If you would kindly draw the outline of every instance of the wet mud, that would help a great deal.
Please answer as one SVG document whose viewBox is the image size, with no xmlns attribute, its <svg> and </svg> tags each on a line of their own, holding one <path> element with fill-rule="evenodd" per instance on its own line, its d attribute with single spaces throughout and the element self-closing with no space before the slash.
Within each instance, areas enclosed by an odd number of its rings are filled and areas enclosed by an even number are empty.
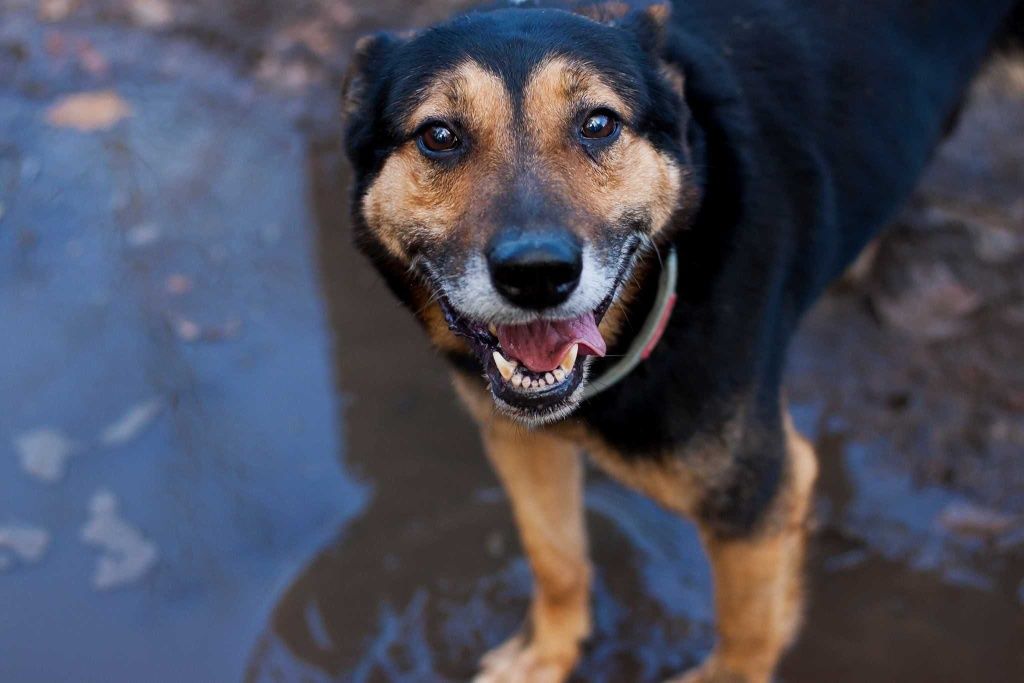
<svg viewBox="0 0 1024 683">
<path fill-rule="evenodd" d="M 127 3 L 82 3 L 83 11 L 53 22 L 15 2 L 0 16 L 0 618 L 0 681 L 458 681 L 471 677 L 477 657 L 521 625 L 531 585 L 502 491 L 487 466 L 471 421 L 457 405 L 442 361 L 349 242 L 345 167 L 339 158 L 329 82 L 318 69 L 344 60 L 351 37 L 374 27 L 419 25 L 447 11 L 447 3 L 426 3 L 410 13 L 402 3 L 262 3 L 182 3 L 154 29 Z M 1024 680 L 1024 358 L 1024 203 L 1024 72 L 1009 66 L 985 80 L 956 137 L 942 150 L 915 201 L 860 268 L 820 302 L 794 346 L 786 385 L 796 421 L 819 449 L 823 468 L 808 577 L 811 598 L 804 635 L 781 666 L 783 682 L 893 680 L 917 683 Z M 595 629 L 575 681 L 657 681 L 701 660 L 712 644 L 711 577 L 692 526 L 596 473 L 590 473 L 586 500 L 595 566 Z M 99 99 L 55 119 L 53 108 L 79 92 L 111 92 L 127 109 Z M 332 43 L 314 40 L 329 27 Z"/>
</svg>

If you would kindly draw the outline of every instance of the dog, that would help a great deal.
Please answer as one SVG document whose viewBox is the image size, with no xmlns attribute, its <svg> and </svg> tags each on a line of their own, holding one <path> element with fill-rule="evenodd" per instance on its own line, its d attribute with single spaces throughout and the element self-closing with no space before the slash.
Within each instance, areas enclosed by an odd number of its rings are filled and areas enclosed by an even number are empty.
<svg viewBox="0 0 1024 683">
<path fill-rule="evenodd" d="M 477 682 L 558 682 L 569 677 L 590 630 L 587 544 L 582 504 L 583 454 L 615 478 L 697 524 L 714 573 L 717 640 L 706 663 L 676 680 L 688 683 L 766 683 L 800 628 L 807 519 L 817 470 L 814 451 L 790 423 L 781 386 L 787 346 L 805 311 L 906 201 L 934 149 L 953 125 L 972 77 L 1024 10 L 1019 0 L 680 0 L 670 5 L 611 1 L 582 4 L 520 1 L 470 12 L 421 32 L 371 35 L 359 41 L 341 92 L 347 155 L 354 170 L 352 209 L 355 241 L 450 363 L 459 396 L 479 425 L 488 456 L 507 493 L 536 584 L 525 629 L 482 659 Z"/>
</svg>

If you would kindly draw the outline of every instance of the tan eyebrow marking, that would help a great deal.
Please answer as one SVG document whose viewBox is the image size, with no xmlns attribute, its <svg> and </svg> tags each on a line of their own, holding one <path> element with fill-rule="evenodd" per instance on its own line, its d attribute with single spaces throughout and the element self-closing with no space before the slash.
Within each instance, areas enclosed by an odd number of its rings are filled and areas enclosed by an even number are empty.
<svg viewBox="0 0 1024 683">
<path fill-rule="evenodd" d="M 540 63 L 531 74 L 525 93 L 526 110 L 549 121 L 563 120 L 581 103 L 612 108 L 625 119 L 631 119 L 633 108 L 591 68 L 587 64 L 559 56 L 550 58 Z"/>
<path fill-rule="evenodd" d="M 483 135 L 488 131 L 493 134 L 496 128 L 503 122 L 507 122 L 513 110 L 510 95 L 500 77 L 471 60 L 467 60 L 454 68 L 437 76 L 425 89 L 427 94 L 420 103 L 404 120 L 402 127 L 409 135 L 426 120 L 462 118 L 476 135 Z"/>
</svg>

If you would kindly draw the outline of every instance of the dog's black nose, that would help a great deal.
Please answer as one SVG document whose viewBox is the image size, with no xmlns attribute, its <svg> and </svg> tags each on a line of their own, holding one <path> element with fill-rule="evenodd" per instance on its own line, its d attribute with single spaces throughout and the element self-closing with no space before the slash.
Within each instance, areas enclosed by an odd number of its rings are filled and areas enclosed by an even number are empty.
<svg viewBox="0 0 1024 683">
<path fill-rule="evenodd" d="M 572 234 L 564 232 L 515 232 L 502 233 L 492 241 L 487 254 L 487 258 L 492 282 L 500 294 L 511 303 L 524 308 L 539 310 L 556 306 L 567 300 L 579 284 L 582 268 L 582 251 L 579 243 Z"/>
</svg>

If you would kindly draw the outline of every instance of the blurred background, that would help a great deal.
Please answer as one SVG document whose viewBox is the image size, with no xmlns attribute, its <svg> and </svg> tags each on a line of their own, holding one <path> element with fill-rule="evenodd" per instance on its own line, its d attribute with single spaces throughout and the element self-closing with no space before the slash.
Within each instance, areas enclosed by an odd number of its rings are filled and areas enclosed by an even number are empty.
<svg viewBox="0 0 1024 683">
<path fill-rule="evenodd" d="M 419 27 L 461 8 L 454 1 L 343 0 L 0 0 L 0 682 L 438 681 L 468 679 L 477 657 L 519 626 L 529 593 L 529 578 L 502 494 L 484 461 L 471 422 L 457 407 L 443 367 L 412 321 L 348 244 L 346 172 L 339 155 L 335 84 L 355 37 L 372 29 Z M 782 681 L 935 683 L 1024 679 L 1024 62 L 1001 61 L 980 80 L 955 137 L 941 150 L 911 206 L 813 312 L 792 352 L 787 391 L 797 423 L 818 446 L 823 467 L 809 572 L 813 595 L 804 636 L 782 666 Z M 584 682 L 654 681 L 700 660 L 712 643 L 710 576 L 692 527 L 594 473 L 587 499 L 596 564 L 595 631 L 577 678 Z"/>
</svg>

